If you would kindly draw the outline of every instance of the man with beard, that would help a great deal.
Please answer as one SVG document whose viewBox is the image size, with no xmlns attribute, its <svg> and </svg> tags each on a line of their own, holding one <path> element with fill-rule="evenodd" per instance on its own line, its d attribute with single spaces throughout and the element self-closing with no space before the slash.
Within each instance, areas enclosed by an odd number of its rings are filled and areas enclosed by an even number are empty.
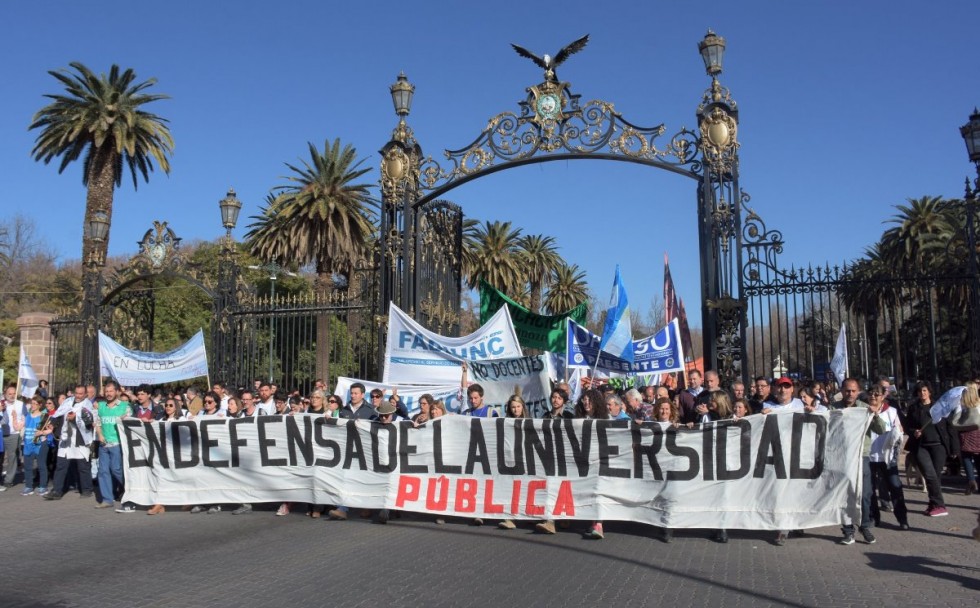
<svg viewBox="0 0 980 608">
<path fill-rule="evenodd" d="M 59 439 L 53 490 L 43 497 L 47 500 L 57 500 L 63 498 L 69 466 L 76 464 L 79 477 L 81 497 L 90 497 L 93 493 L 90 459 L 90 446 L 94 438 L 94 416 L 92 412 L 92 403 L 88 399 L 85 385 L 79 384 L 75 387 L 73 396 L 65 400 L 52 416 L 53 432 Z"/>
</svg>

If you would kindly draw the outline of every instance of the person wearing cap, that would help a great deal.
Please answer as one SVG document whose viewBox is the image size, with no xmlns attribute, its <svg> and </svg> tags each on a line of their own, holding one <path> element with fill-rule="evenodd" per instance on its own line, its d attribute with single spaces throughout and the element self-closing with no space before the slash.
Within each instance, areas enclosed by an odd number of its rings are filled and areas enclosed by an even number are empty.
<svg viewBox="0 0 980 608">
<path fill-rule="evenodd" d="M 804 411 L 805 405 L 802 400 L 794 396 L 794 381 L 785 375 L 776 380 L 773 386 L 775 390 L 774 401 L 763 405 L 762 413 L 765 414 L 784 411 Z"/>
<path fill-rule="evenodd" d="M 786 376 L 782 376 L 774 382 L 773 386 L 775 390 L 774 401 L 770 403 L 764 403 L 762 413 L 766 414 L 797 411 L 801 412 L 805 411 L 805 404 L 798 398 L 794 396 L 794 384 L 792 379 Z M 783 546 L 789 535 L 789 530 L 780 530 L 774 542 L 778 546 Z M 802 531 L 797 531 L 798 534 L 802 534 Z"/>
<path fill-rule="evenodd" d="M 391 425 L 395 420 L 400 419 L 404 420 L 405 418 L 400 416 L 395 406 L 388 402 L 384 402 L 377 408 L 378 416 L 377 423 L 383 425 Z M 377 523 L 382 524 L 387 524 L 390 518 L 390 511 L 386 507 L 378 511 L 376 519 Z"/>
</svg>

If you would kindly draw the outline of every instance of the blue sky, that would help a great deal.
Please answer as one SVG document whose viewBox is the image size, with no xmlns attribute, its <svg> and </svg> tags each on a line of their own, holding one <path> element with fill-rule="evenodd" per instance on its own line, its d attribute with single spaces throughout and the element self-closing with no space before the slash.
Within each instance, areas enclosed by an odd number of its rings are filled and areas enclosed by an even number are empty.
<svg viewBox="0 0 980 608">
<path fill-rule="evenodd" d="M 611 101 L 627 120 L 645 127 L 665 123 L 668 135 L 695 124 L 695 109 L 708 83 L 696 46 L 709 26 L 729 42 L 722 79 L 740 105 L 741 185 L 752 197 L 751 206 L 786 238 L 785 263 L 840 261 L 860 255 L 880 234 L 895 205 L 925 194 L 961 196 L 963 177 L 972 172 L 958 130 L 979 100 L 974 2 L 607 2 L 538 3 L 253 1 L 213 2 L 172 1 L 155 5 L 102 0 L 87 2 L 5 2 L 0 9 L 0 56 L 7 57 L 7 85 L 0 101 L 1 218 L 20 212 L 34 218 L 61 259 L 79 258 L 85 192 L 76 166 L 59 175 L 56 166 L 34 162 L 29 155 L 36 134 L 26 130 L 32 116 L 59 87 L 47 72 L 79 60 L 100 73 L 114 62 L 160 81 L 155 90 L 172 96 L 154 109 L 169 119 L 176 144 L 170 176 L 157 172 L 135 192 L 130 181 L 116 192 L 109 254 L 130 254 L 154 219 L 165 220 L 186 240 L 214 238 L 222 234 L 217 203 L 232 185 L 245 205 L 235 235 L 241 237 L 271 188 L 283 182 L 284 164 L 306 156 L 307 143 L 337 138 L 356 147 L 376 182 L 379 151 L 396 125 L 388 88 L 402 70 L 417 87 L 409 123 L 427 155 L 464 147 L 477 137 L 491 116 L 516 109 L 527 87 L 541 81 L 541 70 L 509 48 L 512 42 L 549 55 L 586 32 L 592 36 L 587 48 L 567 61 L 558 72 L 582 98 Z M 699 308 L 694 182 L 666 172 L 620 162 L 551 162 L 505 171 L 464 185 L 448 194 L 471 218 L 511 220 L 528 232 L 556 235 L 566 259 L 583 267 L 596 294 L 607 298 L 616 264 L 620 263 L 633 308 L 643 310 L 662 287 L 662 253 L 668 251 L 677 288 L 695 319 Z"/>
</svg>

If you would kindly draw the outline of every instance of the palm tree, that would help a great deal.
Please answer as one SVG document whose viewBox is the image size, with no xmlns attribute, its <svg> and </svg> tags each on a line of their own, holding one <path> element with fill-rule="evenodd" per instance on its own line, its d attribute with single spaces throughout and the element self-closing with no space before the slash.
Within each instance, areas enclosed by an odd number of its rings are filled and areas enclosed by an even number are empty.
<svg viewBox="0 0 980 608">
<path fill-rule="evenodd" d="M 526 235 L 518 241 L 519 253 L 524 269 L 530 293 L 530 303 L 529 308 L 535 313 L 541 313 L 542 293 L 547 286 L 554 270 L 564 263 L 557 251 L 556 241 L 554 237 L 541 235 Z"/>
<path fill-rule="evenodd" d="M 546 295 L 544 305 L 548 314 L 555 315 L 566 312 L 588 299 L 589 296 L 585 273 L 575 264 L 570 265 L 562 263 L 552 271 L 550 286 Z"/>
<path fill-rule="evenodd" d="M 333 273 L 345 276 L 349 299 L 358 297 L 356 281 L 352 281 L 353 270 L 370 255 L 375 229 L 374 218 L 378 203 L 370 194 L 370 184 L 355 182 L 371 170 L 359 168 L 356 151 L 350 144 L 342 147 L 338 138 L 331 144 L 326 140 L 322 152 L 312 143 L 308 144 L 310 159 L 300 167 L 285 163 L 294 174 L 284 177 L 288 183 L 272 190 L 260 215 L 255 216 L 246 237 L 246 243 L 253 255 L 268 261 L 274 258 L 299 265 L 314 264 L 317 275 L 316 288 L 321 297 L 333 284 Z M 330 315 L 322 314 L 316 318 L 316 375 L 325 378 L 330 354 Z M 347 319 L 348 330 L 352 336 L 361 319 L 352 313 Z"/>
<path fill-rule="evenodd" d="M 509 295 L 521 292 L 525 281 L 522 263 L 517 247 L 517 243 L 521 236 L 521 228 L 511 228 L 511 222 L 488 221 L 472 233 L 477 246 L 471 252 L 473 261 L 466 279 L 470 288 L 477 288 L 481 279 Z"/>
<path fill-rule="evenodd" d="M 144 110 L 143 106 L 168 96 L 142 93 L 157 82 L 153 78 L 136 84 L 136 74 L 131 68 L 123 71 L 116 65 L 112 65 L 109 74 L 96 75 L 80 62 L 68 64 L 74 70 L 49 71 L 51 75 L 65 86 L 64 93 L 44 95 L 53 101 L 35 114 L 29 129 L 41 129 L 31 153 L 34 159 L 48 164 L 53 158 L 60 157 L 59 174 L 78 158 L 83 157 L 82 183 L 87 187 L 85 218 L 86 226 L 98 210 L 104 212 L 111 221 L 114 190 L 120 184 L 127 165 L 132 176 L 134 188 L 138 187 L 138 173 L 146 181 L 156 162 L 165 173 L 170 173 L 169 156 L 172 152 L 174 143 L 165 119 Z M 83 262 L 97 245 L 83 238 Z M 99 246 L 102 260 L 108 248 L 108 236 Z"/>
<path fill-rule="evenodd" d="M 908 199 L 908 204 L 895 206 L 899 213 L 887 221 L 894 226 L 884 232 L 881 239 L 880 248 L 882 256 L 894 269 L 911 274 L 924 274 L 931 270 L 936 260 L 936 253 L 941 253 L 955 231 L 949 204 L 940 197 L 934 196 L 924 196 L 917 199 Z"/>
<path fill-rule="evenodd" d="M 368 256 L 372 236 L 375 230 L 374 219 L 377 201 L 370 195 L 370 184 L 354 182 L 371 170 L 359 167 L 355 149 L 350 144 L 341 148 L 340 139 L 335 139 L 332 145 L 326 141 L 322 153 L 314 144 L 308 143 L 310 159 L 299 166 L 285 164 L 294 174 L 284 177 L 289 183 L 276 187 L 266 200 L 266 205 L 249 226 L 246 242 L 252 254 L 264 260 L 277 259 L 300 265 L 314 263 L 320 288 L 328 286 L 333 272 L 349 277 L 356 265 Z"/>
</svg>

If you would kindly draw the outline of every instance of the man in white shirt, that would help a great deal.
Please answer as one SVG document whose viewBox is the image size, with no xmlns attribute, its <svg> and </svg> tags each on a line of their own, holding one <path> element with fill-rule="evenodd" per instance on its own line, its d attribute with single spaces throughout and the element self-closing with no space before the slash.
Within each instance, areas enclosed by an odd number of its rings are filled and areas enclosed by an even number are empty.
<svg viewBox="0 0 980 608">
<path fill-rule="evenodd" d="M 3 484 L 0 488 L 3 491 L 13 486 L 15 477 L 17 473 L 18 461 L 21 442 L 21 433 L 24 422 L 24 403 L 16 398 L 16 387 L 12 383 L 4 389 L 3 399 L 0 403 L 0 429 L 2 427 L 4 448 L 2 456 L 3 460 Z"/>
<path fill-rule="evenodd" d="M 263 382 L 259 385 L 258 394 L 259 399 L 258 408 L 260 411 L 260 415 L 275 415 L 276 411 L 275 402 L 271 385 L 269 383 Z"/>
<path fill-rule="evenodd" d="M 804 411 L 805 405 L 799 398 L 794 397 L 793 393 L 794 385 L 791 378 L 783 376 L 773 383 L 775 401 L 764 406 L 762 413 L 766 414 L 783 411 Z"/>
<path fill-rule="evenodd" d="M 73 397 L 69 397 L 56 411 L 51 417 L 59 440 L 53 489 L 43 497 L 47 500 L 57 500 L 63 497 L 68 472 L 70 464 L 76 463 L 78 472 L 81 497 L 91 497 L 93 493 L 90 459 L 90 446 L 95 436 L 94 430 L 95 424 L 92 402 L 87 399 L 86 386 L 80 384 L 75 387 Z"/>
</svg>

